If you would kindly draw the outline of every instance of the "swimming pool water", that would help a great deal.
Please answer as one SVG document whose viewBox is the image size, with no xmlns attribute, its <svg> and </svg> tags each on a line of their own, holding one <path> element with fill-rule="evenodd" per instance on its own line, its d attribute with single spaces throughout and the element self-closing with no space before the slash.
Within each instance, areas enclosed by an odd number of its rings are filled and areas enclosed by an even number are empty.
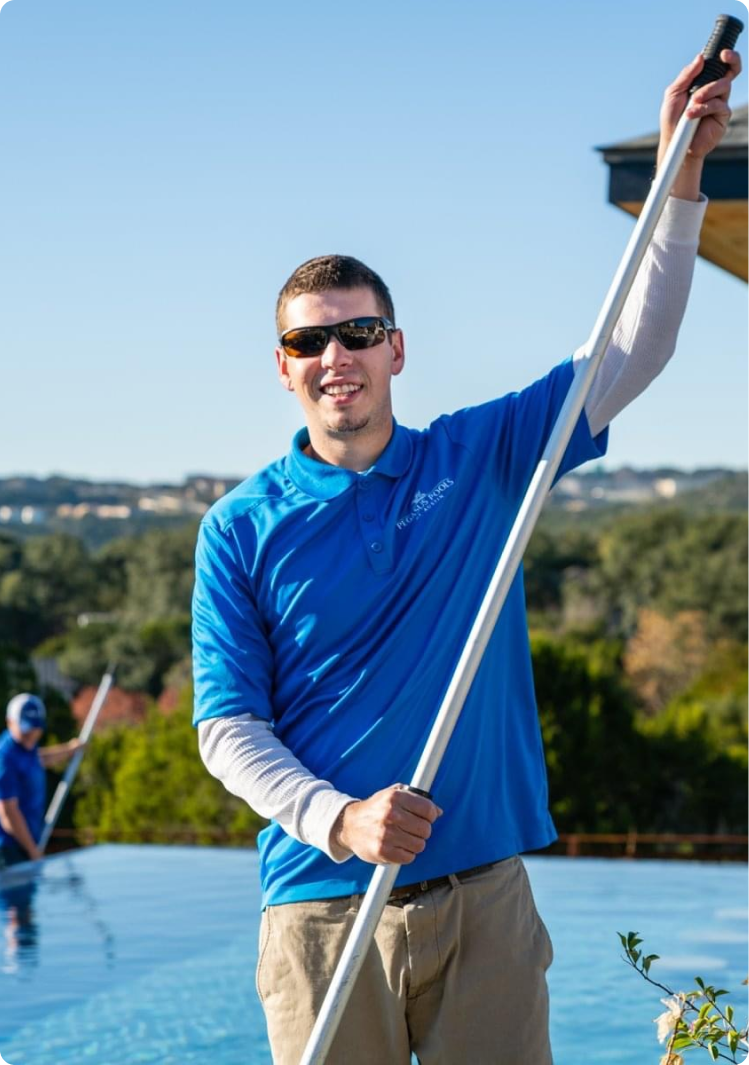
<svg viewBox="0 0 749 1065">
<path fill-rule="evenodd" d="M 270 1065 L 262 1014 L 254 989 L 259 902 L 257 856 L 254 851 L 180 847 L 105 845 L 49 858 L 32 884 L 13 887 L 12 872 L 0 884 L 0 1053 L 9 1065 L 129 1065 L 133 1064 Z M 526 860 L 538 905 L 554 941 L 556 958 L 549 974 L 552 1004 L 552 1038 L 556 1065 L 612 1063 L 639 1065 L 660 1060 L 652 1019 L 661 1012 L 660 995 L 622 962 L 616 931 L 639 930 L 648 951 L 662 955 L 651 975 L 678 990 L 690 988 L 695 974 L 730 990 L 740 1023 L 745 1023 L 747 922 L 746 873 L 744 866 L 674 862 L 641 862 L 531 857 Z M 13 907 L 27 901 L 28 917 L 17 927 Z"/>
</svg>

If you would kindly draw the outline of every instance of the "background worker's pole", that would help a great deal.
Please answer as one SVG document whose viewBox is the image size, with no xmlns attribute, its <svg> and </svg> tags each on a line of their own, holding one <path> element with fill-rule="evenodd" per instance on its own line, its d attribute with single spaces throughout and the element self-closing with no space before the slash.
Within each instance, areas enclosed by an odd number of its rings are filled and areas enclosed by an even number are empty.
<svg viewBox="0 0 749 1065">
<path fill-rule="evenodd" d="M 699 121 L 685 116 L 681 118 L 585 348 L 584 366 L 578 369 L 503 550 L 412 779 L 411 788 L 429 791 L 515 574 L 601 361 L 676 177 L 680 170 Z M 322 1065 L 324 1061 L 400 867 L 390 863 L 376 868 L 299 1065 Z M 744 25 L 736 18 L 720 15 L 704 52 L 706 66 L 689 91 L 722 77 L 728 69 L 719 59 L 722 49 L 732 49 Z"/>
<path fill-rule="evenodd" d="M 44 852 L 65 800 L 68 795 L 85 752 L 84 748 L 75 752 L 68 764 L 65 772 L 56 789 L 45 816 L 45 822 L 39 844 L 39 851 Z M 92 704 L 78 738 L 84 744 L 91 734 L 114 681 L 114 667 L 110 665 L 101 680 Z"/>
</svg>

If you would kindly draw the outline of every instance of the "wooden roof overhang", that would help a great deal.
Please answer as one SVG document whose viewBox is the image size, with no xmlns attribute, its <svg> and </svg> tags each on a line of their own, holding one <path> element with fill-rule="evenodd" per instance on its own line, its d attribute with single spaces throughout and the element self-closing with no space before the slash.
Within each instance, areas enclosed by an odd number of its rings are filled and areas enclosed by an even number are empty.
<svg viewBox="0 0 749 1065">
<path fill-rule="evenodd" d="M 734 110 L 723 142 L 706 158 L 701 189 L 709 200 L 698 252 L 703 257 L 747 282 L 747 104 Z M 658 141 L 658 133 L 645 136 L 598 148 L 609 167 L 609 202 L 638 217 L 650 187 L 654 171 Z"/>
</svg>

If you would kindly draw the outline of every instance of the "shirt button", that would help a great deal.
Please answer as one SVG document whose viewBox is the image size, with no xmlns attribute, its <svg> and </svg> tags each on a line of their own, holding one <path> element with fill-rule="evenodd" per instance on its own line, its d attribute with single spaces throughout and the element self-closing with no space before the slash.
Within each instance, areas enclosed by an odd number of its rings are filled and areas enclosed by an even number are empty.
<svg viewBox="0 0 749 1065">
<path fill-rule="evenodd" d="M 373 541 L 370 545 L 372 551 L 376 553 L 381 553 L 383 549 L 382 543 L 378 541 Z"/>
<path fill-rule="evenodd" d="M 373 514 L 369 513 L 365 513 L 361 516 L 365 522 L 370 522 L 374 520 L 374 518 Z"/>
<path fill-rule="evenodd" d="M 370 488 L 370 482 L 364 479 L 360 479 L 358 483 L 359 487 L 361 491 L 368 491 Z"/>
</svg>

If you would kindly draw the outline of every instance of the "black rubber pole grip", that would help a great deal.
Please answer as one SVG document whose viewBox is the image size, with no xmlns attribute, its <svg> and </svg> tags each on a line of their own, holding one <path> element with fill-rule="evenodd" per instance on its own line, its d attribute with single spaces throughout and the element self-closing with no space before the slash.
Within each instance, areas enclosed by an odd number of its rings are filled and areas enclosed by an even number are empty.
<svg viewBox="0 0 749 1065">
<path fill-rule="evenodd" d="M 702 53 L 705 58 L 705 64 L 702 71 L 690 86 L 690 94 L 702 86 L 722 78 L 729 69 L 728 65 L 721 61 L 719 57 L 722 49 L 729 49 L 733 50 L 739 35 L 744 30 L 744 24 L 737 18 L 727 15 L 720 15 L 717 19 L 711 36 Z"/>
<path fill-rule="evenodd" d="M 405 790 L 415 794 L 419 795 L 433 801 L 433 797 L 431 792 L 418 788 L 414 787 L 410 785 L 406 785 Z"/>
</svg>

